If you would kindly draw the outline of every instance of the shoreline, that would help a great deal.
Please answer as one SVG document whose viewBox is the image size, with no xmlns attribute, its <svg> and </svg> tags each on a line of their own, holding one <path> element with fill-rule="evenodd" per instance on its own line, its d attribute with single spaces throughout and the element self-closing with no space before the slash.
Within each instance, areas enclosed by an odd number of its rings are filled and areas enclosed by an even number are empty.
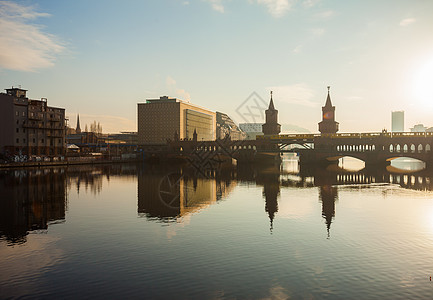
<svg viewBox="0 0 433 300">
<path fill-rule="evenodd" d="M 0 164 L 0 170 L 5 169 L 13 169 L 30 168 L 34 168 L 54 166 L 62 166 L 79 165 L 100 164 L 123 163 L 133 163 L 142 161 L 137 159 L 127 159 L 123 160 L 119 159 L 120 160 L 81 160 L 63 161 L 47 162 L 43 161 L 37 162 L 17 162 L 2 164 Z"/>
</svg>

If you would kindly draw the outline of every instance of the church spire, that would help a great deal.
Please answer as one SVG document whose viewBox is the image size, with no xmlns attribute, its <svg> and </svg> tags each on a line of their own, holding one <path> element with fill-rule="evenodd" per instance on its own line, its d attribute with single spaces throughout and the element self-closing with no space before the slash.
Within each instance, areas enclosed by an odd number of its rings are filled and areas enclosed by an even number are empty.
<svg viewBox="0 0 433 300">
<path fill-rule="evenodd" d="M 332 104 L 330 96 L 330 86 L 327 86 L 328 92 L 326 101 L 325 106 L 326 107 L 332 107 Z"/>
<path fill-rule="evenodd" d="M 77 120 L 76 133 L 79 134 L 81 133 L 80 123 L 79 114 L 77 114 Z"/>
<path fill-rule="evenodd" d="M 326 101 L 325 106 L 322 107 L 322 121 L 318 123 L 319 127 L 319 131 L 323 134 L 335 134 L 339 129 L 339 123 L 335 121 L 335 108 L 332 104 L 330 96 L 330 86 L 327 87 L 328 91 L 328 92 Z"/>
<path fill-rule="evenodd" d="M 265 112 L 266 117 L 265 120 L 265 124 L 262 125 L 262 132 L 266 135 L 276 135 L 280 133 L 281 131 L 281 126 L 278 122 L 278 110 L 275 109 L 272 96 L 272 90 L 271 92 L 271 97 L 269 105 L 269 107 Z"/>
<path fill-rule="evenodd" d="M 271 97 L 269 107 L 268 109 L 271 110 L 275 110 L 275 109 L 272 96 L 273 92 L 271 90 L 270 93 Z"/>
</svg>

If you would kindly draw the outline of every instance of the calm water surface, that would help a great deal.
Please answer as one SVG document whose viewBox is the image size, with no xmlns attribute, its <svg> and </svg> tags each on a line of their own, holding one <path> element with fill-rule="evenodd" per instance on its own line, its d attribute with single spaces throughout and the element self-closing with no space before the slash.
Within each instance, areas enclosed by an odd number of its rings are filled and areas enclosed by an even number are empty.
<svg viewBox="0 0 433 300">
<path fill-rule="evenodd" d="M 433 283 L 429 280 L 433 273 L 433 173 L 428 171 L 398 170 L 395 166 L 382 169 L 344 170 L 336 166 L 325 168 L 298 168 L 296 160 L 288 160 L 281 166 L 254 167 L 250 166 L 225 167 L 212 171 L 187 167 L 136 165 L 89 166 L 8 171 L 0 171 L 0 298 L 42 298 L 46 299 L 89 298 L 193 299 L 432 299 Z"/>
</svg>

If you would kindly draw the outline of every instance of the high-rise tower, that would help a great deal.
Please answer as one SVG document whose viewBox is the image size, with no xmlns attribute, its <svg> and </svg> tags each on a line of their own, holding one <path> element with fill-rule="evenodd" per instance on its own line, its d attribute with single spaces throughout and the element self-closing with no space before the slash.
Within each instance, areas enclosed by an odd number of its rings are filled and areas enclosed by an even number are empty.
<svg viewBox="0 0 433 300">
<path fill-rule="evenodd" d="M 322 134 L 335 133 L 339 130 L 339 123 L 335 121 L 335 106 L 332 106 L 330 95 L 330 86 L 328 86 L 328 93 L 326 101 L 325 106 L 322 107 L 322 121 L 318 123 L 319 127 L 319 130 Z"/>
<path fill-rule="evenodd" d="M 275 109 L 272 97 L 272 90 L 271 93 L 271 97 L 269 107 L 265 112 L 266 114 L 266 120 L 265 124 L 262 125 L 262 132 L 266 135 L 276 135 L 280 133 L 281 131 L 281 126 L 278 122 L 278 110 Z"/>
</svg>

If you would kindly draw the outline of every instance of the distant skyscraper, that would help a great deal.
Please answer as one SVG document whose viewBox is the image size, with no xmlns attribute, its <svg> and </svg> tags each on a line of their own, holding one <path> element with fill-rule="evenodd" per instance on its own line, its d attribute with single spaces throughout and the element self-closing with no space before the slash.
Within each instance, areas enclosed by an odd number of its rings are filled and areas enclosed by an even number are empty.
<svg viewBox="0 0 433 300">
<path fill-rule="evenodd" d="M 393 111 L 392 114 L 392 132 L 404 132 L 404 111 Z"/>
</svg>

